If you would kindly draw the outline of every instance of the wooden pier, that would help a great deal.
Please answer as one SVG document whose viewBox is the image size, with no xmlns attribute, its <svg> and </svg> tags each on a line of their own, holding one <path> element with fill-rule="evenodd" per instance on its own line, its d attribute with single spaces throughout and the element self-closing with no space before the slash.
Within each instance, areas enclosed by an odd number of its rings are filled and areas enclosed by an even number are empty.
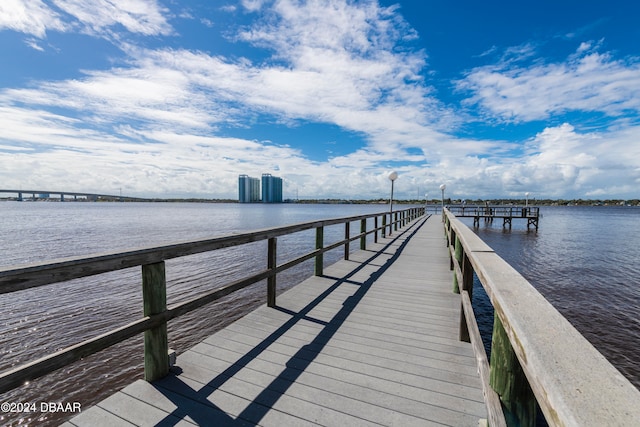
<svg viewBox="0 0 640 427">
<path fill-rule="evenodd" d="M 311 222 L 204 240 L 20 267 L 0 269 L 0 294 L 135 266 L 142 266 L 144 318 L 102 335 L 0 374 L 0 394 L 144 331 L 145 339 L 145 376 L 66 422 L 66 426 L 194 425 L 301 426 L 311 425 L 478 426 L 534 425 L 538 405 L 551 426 L 605 425 L 614 427 L 640 424 L 640 393 L 521 276 L 446 208 L 443 216 L 424 216 L 424 209 L 414 208 L 403 211 Z M 267 239 L 266 270 L 167 308 L 164 260 L 253 242 Z M 172 319 L 266 278 L 268 293 L 266 304 L 185 352 L 171 368 L 165 324 Z M 485 289 L 495 310 L 491 361 L 485 355 L 472 306 L 474 274 Z M 316 250 L 277 265 L 277 237 L 315 228 Z M 315 275 L 276 298 L 276 273 L 315 257 Z M 343 225 L 346 238 L 331 244 L 324 243 L 324 227 Z M 323 253 L 344 246 L 344 260 L 324 267 Z M 350 251 L 352 241 L 360 241 L 360 250 Z M 353 223 L 360 224 L 360 232 L 352 235 Z"/>
<path fill-rule="evenodd" d="M 539 224 L 539 220 L 541 216 L 539 207 L 531 206 L 505 206 L 501 205 L 495 206 L 488 206 L 456 205 L 447 207 L 448 211 L 459 218 L 465 217 L 474 219 L 473 225 L 479 227 L 481 218 L 486 222 L 492 222 L 496 219 L 503 219 L 503 227 L 511 228 L 513 219 L 522 219 L 527 220 L 527 229 L 534 227 L 537 231 Z"/>
<path fill-rule="evenodd" d="M 457 329 L 460 315 L 459 298 L 451 292 L 451 278 L 440 218 L 433 217 L 388 238 L 325 269 L 322 276 L 314 276 L 278 297 L 276 308 L 264 306 L 221 331 L 178 357 L 176 365 L 169 376 L 152 384 L 140 380 L 72 420 L 69 425 L 84 426 L 109 425 L 126 420 L 136 425 L 174 424 L 181 421 L 203 425 L 252 425 L 271 426 L 314 425 L 340 426 L 371 425 L 425 426 L 431 425 L 478 426 L 478 420 L 486 418 L 486 410 L 472 346 L 457 339 Z"/>
</svg>

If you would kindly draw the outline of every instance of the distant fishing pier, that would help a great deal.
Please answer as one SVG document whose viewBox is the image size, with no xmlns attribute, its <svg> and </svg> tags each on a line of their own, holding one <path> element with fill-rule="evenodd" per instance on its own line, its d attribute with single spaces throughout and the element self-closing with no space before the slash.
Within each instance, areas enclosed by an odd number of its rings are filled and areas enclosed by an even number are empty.
<svg viewBox="0 0 640 427">
<path fill-rule="evenodd" d="M 473 222 L 474 226 L 480 226 L 481 219 L 486 223 L 492 223 L 496 219 L 503 219 L 503 227 L 511 228 L 513 219 L 522 219 L 527 221 L 527 229 L 534 228 L 537 230 L 539 225 L 540 213 L 539 207 L 529 206 L 476 206 L 457 205 L 447 207 L 448 210 L 458 218 L 473 218 Z"/>
<path fill-rule="evenodd" d="M 0 394 L 136 335 L 144 334 L 144 377 L 69 420 L 66 426 L 161 425 L 344 426 L 359 425 L 420 426 L 534 425 L 538 405 L 550 426 L 637 426 L 640 419 L 640 392 L 625 378 L 519 274 L 457 218 L 454 206 L 439 215 L 427 215 L 423 206 L 394 212 L 309 222 L 202 240 L 0 269 L 0 293 L 9 293 L 140 265 L 144 305 L 142 318 L 112 331 L 0 374 Z M 259 272 L 196 297 L 166 306 L 165 260 L 264 240 L 264 259 L 254 260 L 265 267 Z M 261 282 L 266 288 L 266 304 L 176 357 L 166 332 L 168 321 L 241 289 Z M 485 289 L 495 310 L 491 361 L 486 356 L 472 306 L 474 276 Z M 311 230 L 315 238 L 315 249 L 288 261 L 278 259 L 278 237 Z M 278 273 L 310 259 L 314 266 L 313 275 L 288 291 L 278 294 Z M 327 227 L 343 227 L 344 239 L 329 243 L 324 238 Z M 342 250 L 344 259 L 326 266 L 322 255 L 330 250 Z M 518 217 L 529 218 L 538 208 L 528 207 Z"/>
</svg>

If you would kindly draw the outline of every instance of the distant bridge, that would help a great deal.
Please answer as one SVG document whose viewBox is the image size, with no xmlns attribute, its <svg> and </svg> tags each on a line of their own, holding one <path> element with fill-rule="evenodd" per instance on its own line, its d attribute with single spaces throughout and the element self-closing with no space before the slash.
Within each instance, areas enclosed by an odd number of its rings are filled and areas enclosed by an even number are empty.
<svg viewBox="0 0 640 427">
<path fill-rule="evenodd" d="M 16 200 L 21 201 L 29 199 L 28 195 L 32 195 L 31 200 L 44 199 L 48 199 L 52 195 L 60 195 L 60 201 L 65 202 L 65 196 L 73 196 L 75 201 L 79 197 L 83 197 L 93 201 L 102 200 L 133 201 L 147 201 L 150 199 L 118 195 L 101 194 L 81 192 L 61 191 L 35 190 L 0 189 L 0 193 L 16 194 L 17 196 Z"/>
</svg>

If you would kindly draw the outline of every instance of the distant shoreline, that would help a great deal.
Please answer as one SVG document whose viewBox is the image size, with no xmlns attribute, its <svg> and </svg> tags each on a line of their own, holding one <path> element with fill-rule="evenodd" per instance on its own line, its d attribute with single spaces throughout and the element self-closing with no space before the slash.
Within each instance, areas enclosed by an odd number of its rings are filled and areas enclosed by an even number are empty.
<svg viewBox="0 0 640 427">
<path fill-rule="evenodd" d="M 475 200 L 467 199 L 445 199 L 445 204 L 451 204 L 455 205 L 464 203 L 470 206 L 487 204 L 492 205 L 523 205 L 528 204 L 532 206 L 640 206 L 640 199 L 625 200 L 621 199 L 551 199 L 529 200 L 528 202 L 524 199 L 508 199 L 479 199 Z M 157 198 L 133 200 L 120 200 L 116 198 L 105 198 L 94 200 L 83 198 L 74 199 L 70 198 L 64 200 L 64 203 L 89 203 L 116 202 L 129 203 L 133 202 L 142 203 L 240 203 L 235 199 L 212 199 L 190 198 Z M 289 199 L 280 204 L 371 204 L 386 205 L 390 203 L 388 199 L 352 200 L 340 199 L 313 199 L 293 200 Z M 394 200 L 394 204 L 407 205 L 425 205 L 425 200 L 410 199 L 406 200 Z M 54 197 L 46 198 L 24 198 L 23 202 L 61 202 L 59 198 Z M 440 199 L 430 199 L 428 205 L 438 205 L 442 203 Z M 19 201 L 16 197 L 0 198 L 0 201 Z M 261 204 L 261 202 L 247 203 L 252 205 Z"/>
</svg>

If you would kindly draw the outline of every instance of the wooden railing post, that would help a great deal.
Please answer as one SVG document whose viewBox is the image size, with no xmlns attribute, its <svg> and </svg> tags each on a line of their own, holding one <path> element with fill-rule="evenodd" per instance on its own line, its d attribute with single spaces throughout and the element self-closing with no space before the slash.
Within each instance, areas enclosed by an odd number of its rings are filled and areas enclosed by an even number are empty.
<svg viewBox="0 0 640 427">
<path fill-rule="evenodd" d="M 345 239 L 344 256 L 344 260 L 348 260 L 349 258 L 350 244 L 350 222 L 346 221 L 348 222 L 345 222 Z"/>
<path fill-rule="evenodd" d="M 508 426 L 515 425 L 525 427 L 534 427 L 536 423 L 536 399 L 522 368 L 513 349 L 496 310 L 494 317 L 490 363 L 490 384 L 499 396 L 505 410 L 505 418 Z"/>
<path fill-rule="evenodd" d="M 389 235 L 390 237 L 393 233 L 393 223 L 394 225 L 393 217 L 393 213 L 389 213 Z"/>
<path fill-rule="evenodd" d="M 319 276 L 323 275 L 323 254 L 321 253 L 315 256 L 315 276 Z M 324 240 L 323 235 L 323 227 L 321 226 L 316 228 L 316 249 L 322 249 Z"/>
<path fill-rule="evenodd" d="M 169 371 L 169 363 L 168 346 L 167 327 L 166 322 L 159 326 L 148 330 L 144 332 L 144 376 L 145 380 L 150 382 L 163 377 L 167 375 Z M 165 264 L 164 261 L 152 264 L 142 265 L 143 304 L 144 316 L 149 316 L 162 313 L 166 310 L 166 287 Z"/>
<path fill-rule="evenodd" d="M 374 243 L 378 243 L 378 216 L 374 216 Z"/>
<path fill-rule="evenodd" d="M 382 229 L 381 233 L 383 239 L 384 238 L 386 237 L 386 226 L 387 228 L 386 221 L 387 214 L 383 214 L 382 217 Z"/>
<path fill-rule="evenodd" d="M 361 235 L 360 242 L 360 249 L 362 250 L 366 250 L 366 218 L 361 220 L 360 232 L 362 236 Z"/>
<path fill-rule="evenodd" d="M 394 215 L 393 224 L 394 222 L 394 231 L 397 231 L 398 229 L 398 212 L 395 212 Z"/>
<path fill-rule="evenodd" d="M 268 238 L 268 244 L 267 267 L 270 270 L 274 270 L 277 265 L 277 238 Z M 275 273 L 267 279 L 267 307 L 276 307 L 276 277 Z"/>
<path fill-rule="evenodd" d="M 473 297 L 473 273 L 474 275 L 473 267 L 470 260 L 465 251 L 463 251 L 463 257 L 461 266 L 463 274 L 463 280 L 462 289 L 468 291 L 470 299 L 474 298 Z"/>
<path fill-rule="evenodd" d="M 454 270 L 454 260 L 453 255 L 451 250 L 451 246 L 453 246 L 455 252 L 455 241 L 456 235 L 455 230 L 451 227 L 449 226 L 447 230 L 448 231 L 447 236 L 447 245 L 449 248 L 449 250 L 450 270 Z"/>
<path fill-rule="evenodd" d="M 458 264 L 462 269 L 462 258 L 463 250 L 462 245 L 457 235 L 456 235 L 454 240 L 455 244 L 454 249 L 455 259 L 458 263 Z M 460 285 L 458 282 L 458 278 L 454 270 L 453 281 L 453 289 L 454 293 L 460 293 Z M 453 259 L 451 262 L 453 263 Z"/>
<path fill-rule="evenodd" d="M 462 270 L 462 292 L 467 291 L 470 301 L 472 301 L 473 295 L 473 268 L 471 262 L 468 257 L 466 251 L 463 251 L 462 256 L 461 268 Z M 471 340 L 465 315 L 464 309 L 461 306 L 459 337 L 460 340 L 466 342 L 471 342 Z"/>
</svg>

